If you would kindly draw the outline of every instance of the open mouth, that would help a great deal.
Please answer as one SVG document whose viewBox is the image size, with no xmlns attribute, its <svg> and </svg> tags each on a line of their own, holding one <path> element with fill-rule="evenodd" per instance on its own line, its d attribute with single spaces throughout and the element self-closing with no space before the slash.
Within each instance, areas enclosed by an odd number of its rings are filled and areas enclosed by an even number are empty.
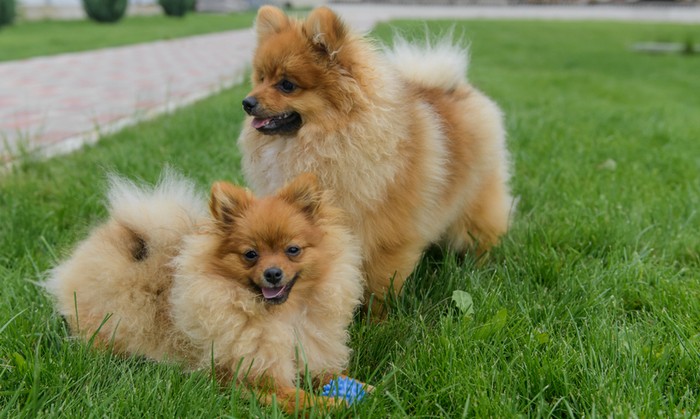
<svg viewBox="0 0 700 419">
<path fill-rule="evenodd" d="M 296 275 L 293 279 L 283 286 L 275 287 L 262 287 L 251 281 L 251 285 L 258 291 L 259 291 L 263 298 L 266 303 L 275 305 L 284 303 L 287 299 L 297 279 L 298 275 Z"/>
<path fill-rule="evenodd" d="M 264 134 L 279 134 L 296 132 L 301 126 L 302 121 L 299 113 L 295 112 L 287 112 L 269 117 L 253 117 L 252 126 L 260 132 Z"/>
</svg>

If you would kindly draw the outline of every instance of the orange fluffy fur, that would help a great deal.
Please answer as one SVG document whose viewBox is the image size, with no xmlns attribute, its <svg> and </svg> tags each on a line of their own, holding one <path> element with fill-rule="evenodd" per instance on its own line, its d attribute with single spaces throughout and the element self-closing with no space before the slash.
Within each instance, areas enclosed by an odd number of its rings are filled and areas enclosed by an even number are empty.
<svg viewBox="0 0 700 419">
<path fill-rule="evenodd" d="M 361 239 L 368 290 L 381 299 L 392 284 L 398 291 L 425 249 L 430 243 L 443 243 L 458 251 L 473 250 L 481 253 L 493 246 L 508 229 L 512 200 L 507 184 L 509 179 L 508 158 L 501 112 L 496 104 L 466 81 L 466 52 L 445 43 L 417 46 L 400 40 L 391 50 L 381 54 L 369 40 L 352 33 L 329 8 L 315 8 L 304 21 L 289 18 L 279 9 L 267 5 L 259 10 L 256 25 L 258 44 L 253 59 L 252 90 L 243 104 L 250 116 L 238 140 L 247 181 L 258 194 L 270 193 L 301 172 L 315 172 L 337 205 L 349 213 L 351 227 Z M 293 120 L 297 119 L 285 129 L 273 131 L 278 121 Z"/>
<path fill-rule="evenodd" d="M 362 297 L 361 258 L 357 241 L 344 226 L 339 211 L 323 203 L 322 193 L 311 175 L 298 178 L 272 196 L 257 199 L 247 190 L 223 183 L 216 183 L 212 189 L 211 210 L 218 222 L 212 231 L 187 237 L 184 251 L 174 260 L 177 267 L 172 296 L 173 316 L 176 326 L 183 331 L 200 351 L 199 366 L 206 367 L 213 363 L 219 369 L 233 375 L 235 379 L 263 385 L 272 384 L 279 401 L 293 409 L 296 396 L 294 389 L 298 375 L 308 373 L 311 377 L 324 379 L 328 374 L 337 374 L 346 368 L 350 352 L 347 346 L 347 328 Z M 285 272 L 280 286 L 296 280 L 285 302 L 272 305 L 264 302 L 257 288 L 265 284 L 264 272 L 274 266 Z M 289 247 L 298 247 L 301 252 L 293 257 L 285 253 Z M 256 260 L 246 260 L 246 254 L 252 250 L 259 254 Z M 310 395 L 302 393 L 302 405 Z"/>
<path fill-rule="evenodd" d="M 58 311 L 67 319 L 73 333 L 102 347 L 111 347 L 119 353 L 143 355 L 153 359 L 179 362 L 191 369 L 211 367 L 212 354 L 216 369 L 226 378 L 249 384 L 263 392 L 263 401 L 272 403 L 272 394 L 288 413 L 307 406 L 343 404 L 335 399 L 317 397 L 296 389 L 296 378 L 307 373 L 321 383 L 345 370 L 349 357 L 347 328 L 362 296 L 361 256 L 357 240 L 346 228 L 340 211 L 328 205 L 313 175 L 301 175 L 270 197 L 257 199 L 244 189 L 221 181 L 213 185 L 210 203 L 211 217 L 190 182 L 168 174 L 156 188 L 141 187 L 114 177 L 110 192 L 109 219 L 77 246 L 71 257 L 52 270 L 45 287 L 56 299 Z M 284 301 L 264 299 L 260 287 L 265 285 L 265 273 L 271 266 L 284 272 L 280 286 L 295 280 Z M 244 255 L 254 249 L 260 256 L 254 261 L 246 260 Z"/>
</svg>

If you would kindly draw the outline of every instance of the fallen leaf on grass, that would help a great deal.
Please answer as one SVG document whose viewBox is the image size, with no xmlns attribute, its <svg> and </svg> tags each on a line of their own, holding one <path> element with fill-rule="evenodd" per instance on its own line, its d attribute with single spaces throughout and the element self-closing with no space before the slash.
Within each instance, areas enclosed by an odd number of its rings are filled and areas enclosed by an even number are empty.
<svg viewBox="0 0 700 419">
<path fill-rule="evenodd" d="M 473 300 L 471 295 L 467 292 L 459 290 L 455 290 L 452 295 L 452 299 L 455 303 L 458 309 L 466 316 L 470 316 L 474 314 Z"/>
</svg>

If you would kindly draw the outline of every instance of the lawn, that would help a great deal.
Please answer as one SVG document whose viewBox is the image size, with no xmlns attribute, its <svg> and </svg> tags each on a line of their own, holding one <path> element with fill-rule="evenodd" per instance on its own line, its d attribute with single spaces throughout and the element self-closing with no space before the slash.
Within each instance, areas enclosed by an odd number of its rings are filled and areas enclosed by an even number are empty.
<svg viewBox="0 0 700 419">
<path fill-rule="evenodd" d="M 83 51 L 100 48 L 121 46 L 136 43 L 171 39 L 250 27 L 255 15 L 255 11 L 225 15 L 219 14 L 191 13 L 182 18 L 174 18 L 163 15 L 149 16 L 128 16 L 114 24 L 97 23 L 90 20 L 72 20 L 22 21 L 0 29 L 0 61 L 17 60 L 31 57 Z"/>
<path fill-rule="evenodd" d="M 644 55 L 630 51 L 630 44 L 643 41 L 700 39 L 700 27 L 633 23 L 471 21 L 429 23 L 430 31 L 443 31 L 453 24 L 472 43 L 470 79 L 501 104 L 505 112 L 513 163 L 513 190 L 521 198 L 512 230 L 484 263 L 431 253 L 415 272 L 386 322 L 375 325 L 353 323 L 351 375 L 378 386 L 374 396 L 338 416 L 385 417 L 422 416 L 462 417 L 563 416 L 694 416 L 700 413 L 700 99 L 700 56 Z M 73 244 L 103 218 L 104 171 L 111 170 L 153 182 L 167 163 L 194 178 L 203 189 L 216 179 L 242 180 L 235 141 L 243 115 L 239 104 L 248 86 L 239 86 L 175 113 L 122 131 L 80 152 L 46 162 L 28 161 L 0 181 L 0 416 L 25 417 L 48 416 L 203 417 L 280 416 L 278 410 L 260 407 L 232 388 L 220 388 L 203 373 L 183 374 L 178 368 L 93 351 L 69 337 L 63 322 L 52 314 L 51 302 L 36 285 L 45 271 L 70 251 Z M 453 292 L 461 291 L 473 299 L 473 312 L 452 302 Z M 398 22 L 406 34 L 425 28 L 423 22 Z M 384 39 L 390 35 L 385 24 L 374 32 Z"/>
</svg>

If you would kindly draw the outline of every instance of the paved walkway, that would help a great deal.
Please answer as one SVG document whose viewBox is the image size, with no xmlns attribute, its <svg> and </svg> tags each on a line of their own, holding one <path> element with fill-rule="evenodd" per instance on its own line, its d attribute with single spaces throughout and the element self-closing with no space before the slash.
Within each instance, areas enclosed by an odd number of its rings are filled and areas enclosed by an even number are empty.
<svg viewBox="0 0 700 419">
<path fill-rule="evenodd" d="M 131 46 L 0 63 L 0 135 L 7 148 L 0 159 L 7 161 L 20 150 L 37 150 L 46 155 L 60 154 L 72 151 L 86 142 L 95 142 L 99 136 L 209 95 L 217 90 L 241 82 L 251 54 L 251 46 L 255 39 L 251 29 L 167 41 L 141 44 Z"/>
<path fill-rule="evenodd" d="M 367 5 L 363 4 L 345 4 L 331 6 L 343 16 L 346 21 L 351 22 L 356 29 L 365 30 L 369 29 L 378 21 L 401 18 L 424 19 L 452 18 L 457 19 L 523 19 L 556 20 L 607 20 L 628 21 L 694 23 L 700 22 L 700 5 L 680 6 L 649 6 L 639 5 L 621 6 L 545 5 L 491 6 L 466 6 L 462 7 L 446 6 L 414 6 L 382 4 Z"/>
<path fill-rule="evenodd" d="M 254 44 L 254 36 L 251 29 L 160 42 L 0 63 L 0 163 L 10 161 L 21 150 L 35 151 L 47 156 L 70 152 L 86 143 L 97 141 L 100 136 L 207 96 L 218 90 L 240 82 L 248 67 Z M 356 30 L 366 31 L 379 21 L 395 18 L 500 18 L 630 20 L 700 23 L 700 7 L 585 7 L 569 6 L 469 7 L 347 4 L 331 6 Z"/>
</svg>

